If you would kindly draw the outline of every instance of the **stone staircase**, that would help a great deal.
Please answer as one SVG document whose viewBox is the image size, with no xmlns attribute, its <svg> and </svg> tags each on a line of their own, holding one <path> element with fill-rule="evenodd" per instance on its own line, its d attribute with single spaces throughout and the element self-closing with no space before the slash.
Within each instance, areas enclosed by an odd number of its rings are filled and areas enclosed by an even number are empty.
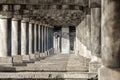
<svg viewBox="0 0 120 80">
<path fill-rule="evenodd" d="M 27 63 L 26 65 L 18 66 L 14 65 L 13 67 L 9 68 L 11 67 L 6 68 L 8 69 L 4 68 L 2 69 L 0 73 L 0 78 L 3 79 L 12 79 L 19 80 L 17 79 L 24 80 L 32 80 L 30 79 L 35 80 L 90 80 L 90 78 L 94 77 L 98 74 L 94 73 L 89 73 L 88 69 L 89 67 L 84 65 L 81 62 L 78 56 L 77 56 L 73 54 L 68 54 L 70 55 L 56 55 L 48 57 L 45 58 L 39 61 L 38 60 L 33 63 Z"/>
</svg>

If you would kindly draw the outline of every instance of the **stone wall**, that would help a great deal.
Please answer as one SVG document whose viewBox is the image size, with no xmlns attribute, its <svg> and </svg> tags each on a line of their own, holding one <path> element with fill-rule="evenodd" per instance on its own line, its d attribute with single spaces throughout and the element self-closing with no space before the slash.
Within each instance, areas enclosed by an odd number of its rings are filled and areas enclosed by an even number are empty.
<svg viewBox="0 0 120 80">
<path fill-rule="evenodd" d="M 80 24 L 76 27 L 76 41 L 75 50 L 75 54 L 78 55 L 88 58 L 92 57 L 91 56 L 91 52 L 89 48 L 88 48 L 90 45 L 90 41 L 89 43 L 86 42 L 90 40 L 88 35 L 90 30 L 89 29 L 91 28 L 86 28 L 89 26 L 86 26 L 86 19 L 85 19 L 83 20 L 82 20 Z M 88 45 L 89 45 L 89 46 L 88 46 Z"/>
</svg>

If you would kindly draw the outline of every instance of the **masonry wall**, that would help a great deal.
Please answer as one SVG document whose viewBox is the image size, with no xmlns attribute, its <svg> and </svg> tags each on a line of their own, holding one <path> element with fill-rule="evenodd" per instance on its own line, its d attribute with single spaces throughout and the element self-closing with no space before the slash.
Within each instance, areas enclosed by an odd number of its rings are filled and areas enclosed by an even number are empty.
<svg viewBox="0 0 120 80">
<path fill-rule="evenodd" d="M 88 27 L 86 24 L 86 19 L 82 20 L 82 22 L 77 26 L 76 27 L 76 35 L 75 48 L 75 54 L 81 56 L 88 58 L 91 58 L 91 54 L 90 45 L 90 38 L 89 40 L 90 36 L 90 31 L 89 33 L 90 29 L 89 31 L 90 28 L 86 28 Z M 88 35 L 89 35 L 89 36 L 88 37 Z"/>
</svg>

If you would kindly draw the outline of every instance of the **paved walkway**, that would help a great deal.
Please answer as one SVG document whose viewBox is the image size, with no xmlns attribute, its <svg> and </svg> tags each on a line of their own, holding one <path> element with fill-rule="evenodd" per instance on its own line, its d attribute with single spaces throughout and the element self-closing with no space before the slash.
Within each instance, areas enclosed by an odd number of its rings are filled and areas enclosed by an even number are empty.
<svg viewBox="0 0 120 80">
<path fill-rule="evenodd" d="M 48 57 L 44 59 L 39 61 L 35 61 L 35 63 L 29 63 L 25 66 L 14 66 L 14 67 L 16 71 L 14 72 L 0 72 L 0 78 L 5 79 L 32 79 L 45 80 L 43 79 L 50 80 L 86 80 L 92 77 L 94 77 L 98 74 L 93 73 L 89 73 L 88 71 L 88 67 L 83 65 L 83 64 L 80 58 L 77 56 L 73 54 L 70 54 L 66 55 L 56 55 L 49 57 Z"/>
<path fill-rule="evenodd" d="M 80 72 L 87 72 L 88 70 L 88 68 L 87 67 L 82 65 L 79 58 L 75 55 L 73 54 L 70 54 L 66 55 L 56 55 L 49 57 L 46 58 L 42 60 L 38 61 L 34 62 L 36 63 L 27 64 L 27 66 L 20 66 L 16 67 L 16 70 L 19 71 L 37 71 L 35 72 L 40 71 L 44 71 L 45 73 L 45 71 L 49 72 L 47 71 L 52 72 L 50 71 L 55 72 L 77 72 L 75 71 Z"/>
</svg>

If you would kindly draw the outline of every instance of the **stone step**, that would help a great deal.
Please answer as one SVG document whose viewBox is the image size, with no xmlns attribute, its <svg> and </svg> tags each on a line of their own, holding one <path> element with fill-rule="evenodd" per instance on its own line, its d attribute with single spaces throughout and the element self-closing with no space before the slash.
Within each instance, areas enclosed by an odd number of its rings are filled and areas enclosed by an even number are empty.
<svg viewBox="0 0 120 80">
<path fill-rule="evenodd" d="M 27 64 L 25 63 L 13 63 L 13 66 L 27 66 Z"/>
<path fill-rule="evenodd" d="M 34 66 L 21 67 L 16 67 L 16 71 L 22 71 L 20 72 L 25 71 L 32 71 L 36 72 L 43 71 L 56 71 L 54 72 L 59 71 L 66 71 L 66 66 L 60 65 L 62 66 L 55 66 L 57 65 L 51 66 L 47 66 L 43 65 L 39 66 L 33 65 Z"/>
<path fill-rule="evenodd" d="M 30 61 L 26 60 L 23 60 L 23 63 L 34 63 L 34 60 L 28 60 Z"/>
<path fill-rule="evenodd" d="M 51 80 L 55 79 L 53 80 L 58 79 L 58 80 L 61 79 L 66 80 L 64 79 L 68 80 L 72 79 L 73 80 L 79 80 L 77 79 L 82 80 L 86 80 L 96 76 L 98 74 L 93 73 L 89 73 L 85 72 L 87 73 L 83 72 L 85 73 L 79 72 L 16 72 L 18 73 L 14 72 L 8 72 L 10 73 L 4 72 L 0 72 L 0 79 L 43 79 L 41 80 L 46 79 Z"/>
<path fill-rule="evenodd" d="M 15 72 L 16 71 L 15 67 L 6 67 L 0 66 L 0 72 Z"/>
</svg>

